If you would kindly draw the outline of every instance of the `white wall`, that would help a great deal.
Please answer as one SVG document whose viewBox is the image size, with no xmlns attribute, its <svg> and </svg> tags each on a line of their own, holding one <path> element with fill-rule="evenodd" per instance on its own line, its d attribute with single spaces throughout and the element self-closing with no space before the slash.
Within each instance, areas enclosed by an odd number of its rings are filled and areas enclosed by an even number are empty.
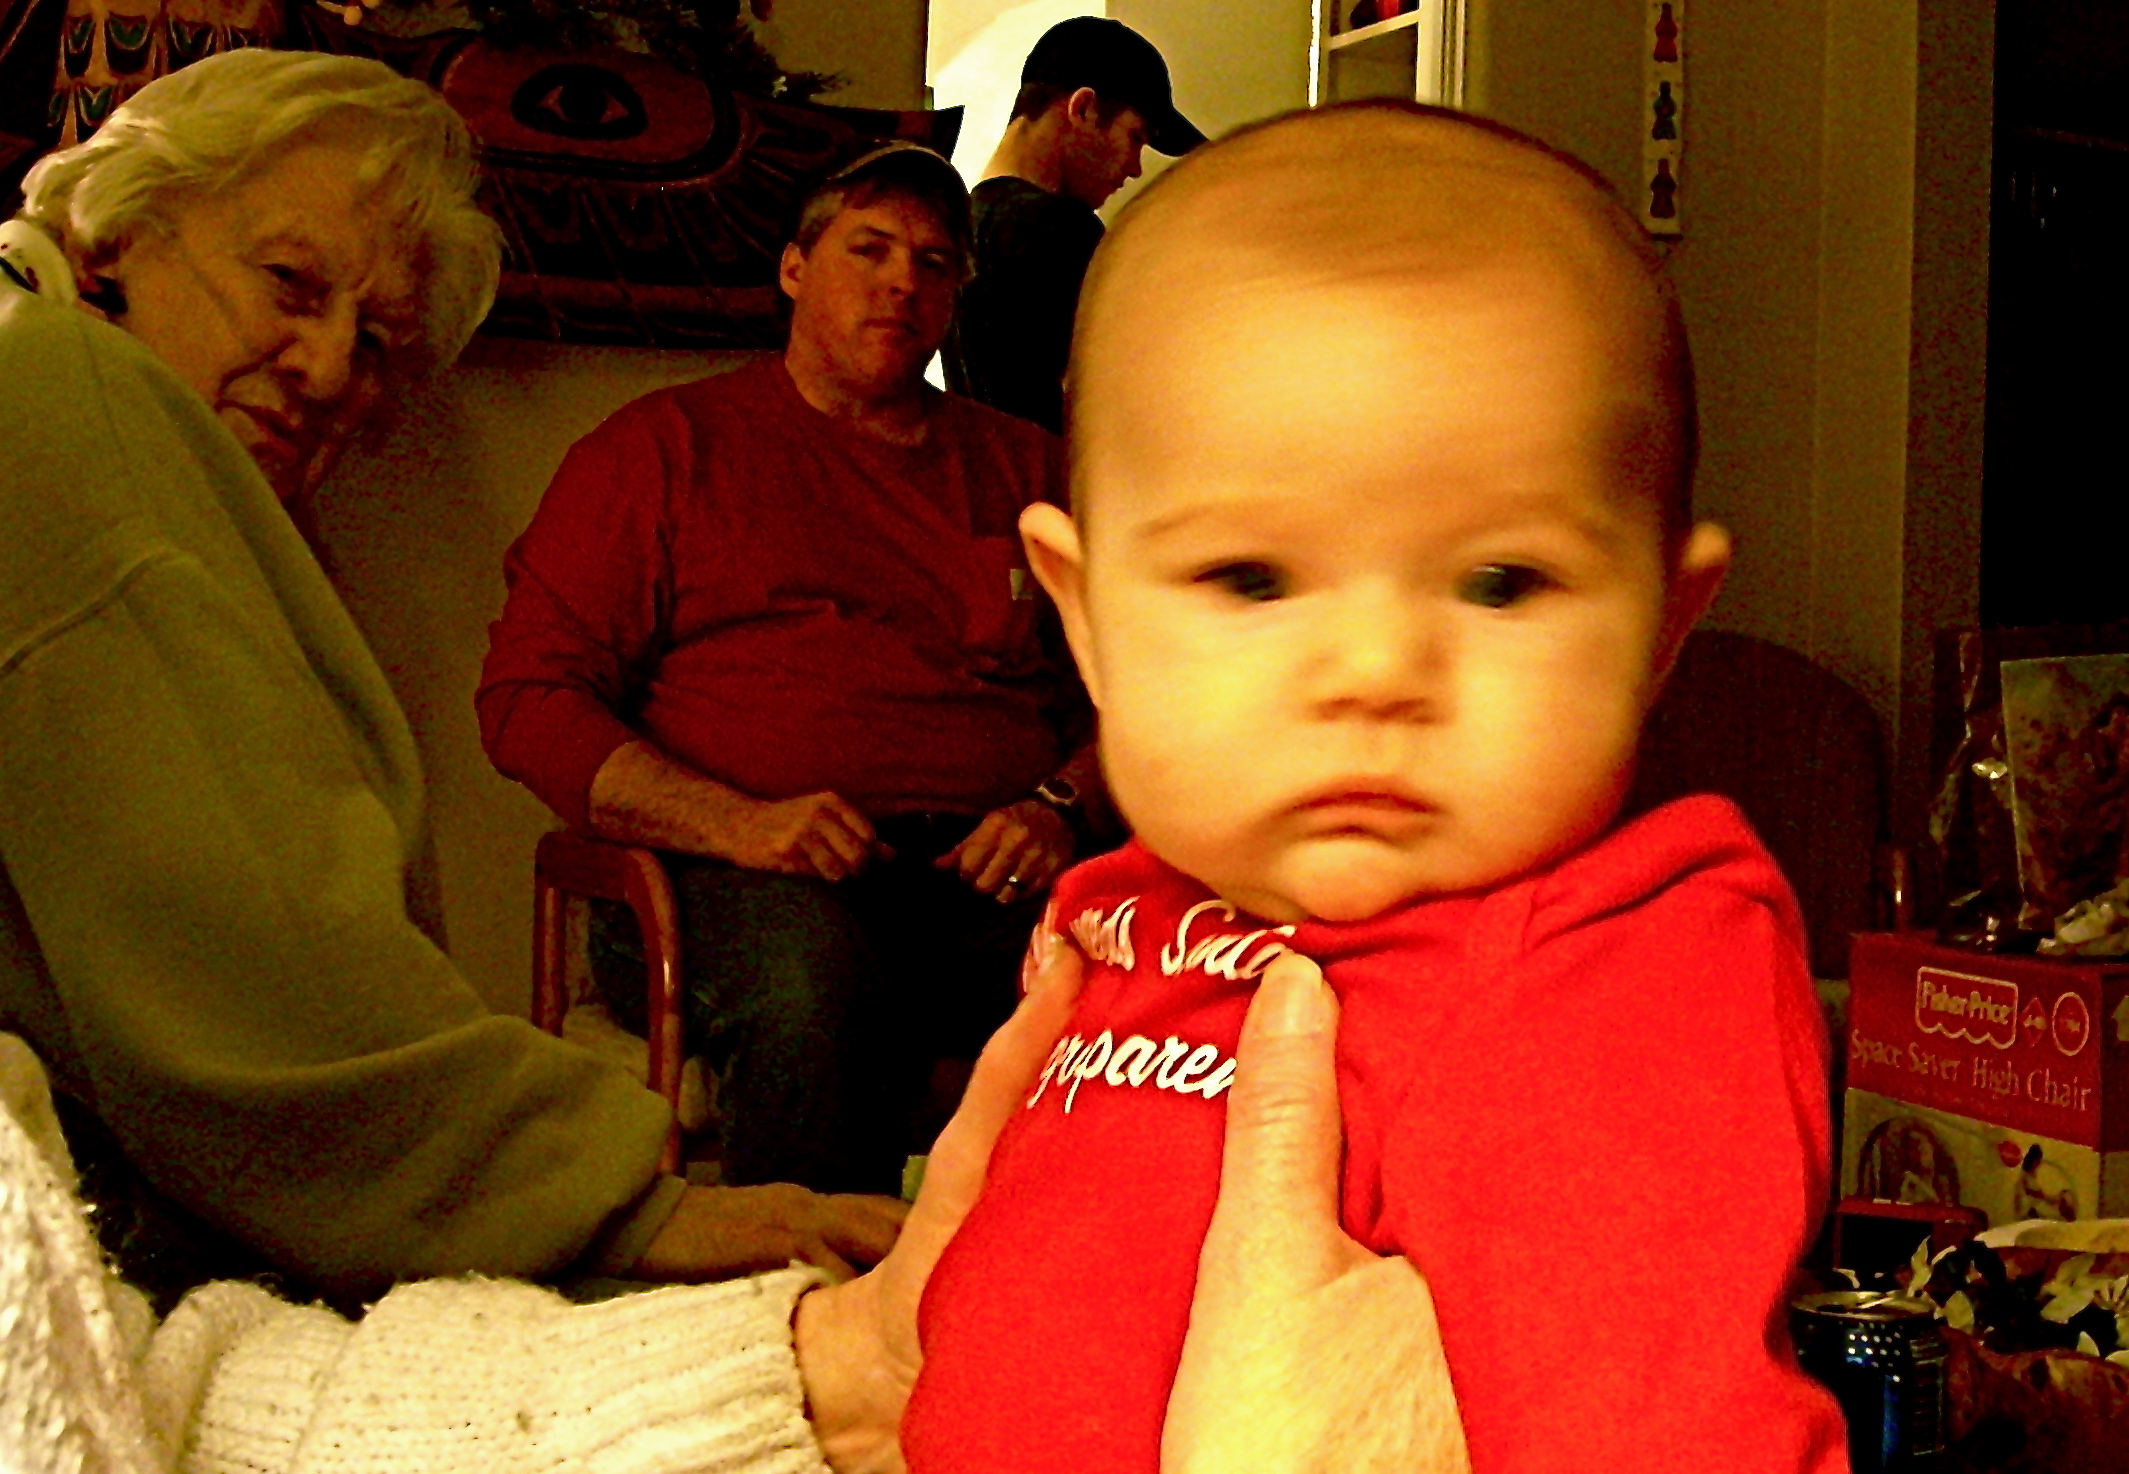
<svg viewBox="0 0 2129 1474">
<path fill-rule="evenodd" d="M 914 109 L 924 105 L 926 0 L 776 0 L 770 21 L 754 25 L 758 36 L 787 68 L 841 74 L 847 85 L 818 99 L 824 103 L 855 107 Z"/>
<path fill-rule="evenodd" d="M 1159 48 L 1169 65 L 1178 108 L 1212 139 L 1252 121 L 1307 104 L 1307 61 L 1312 24 L 1308 0 L 1109 0 L 1106 13 L 1139 31 Z M 1111 217 L 1170 162 L 1148 150 L 1145 177 L 1117 193 L 1104 212 Z"/>
</svg>

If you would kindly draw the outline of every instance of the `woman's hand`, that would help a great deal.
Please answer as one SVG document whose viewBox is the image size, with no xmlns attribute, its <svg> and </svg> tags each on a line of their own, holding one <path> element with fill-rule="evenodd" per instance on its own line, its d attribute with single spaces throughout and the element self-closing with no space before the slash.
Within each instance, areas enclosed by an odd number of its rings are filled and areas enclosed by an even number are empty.
<svg viewBox="0 0 2129 1474">
<path fill-rule="evenodd" d="M 1245 1022 L 1229 1104 L 1220 1197 L 1201 1257 L 1190 1328 L 1169 1408 L 1163 1443 L 1162 1474 L 1299 1474 L 1310 1470 L 1350 1474 L 1465 1474 L 1470 1465 L 1428 1286 L 1407 1260 L 1379 1257 L 1345 1234 L 1337 1219 L 1341 1136 L 1334 1058 L 1338 1005 L 1314 963 L 1290 954 L 1267 969 Z"/>
<path fill-rule="evenodd" d="M 851 1279 L 854 1265 L 870 1265 L 882 1260 L 893 1246 L 906 1209 L 897 1199 L 859 1194 L 820 1194 L 788 1182 L 750 1187 L 691 1187 L 630 1269 L 630 1276 L 647 1280 L 681 1282 L 717 1279 L 781 1268 L 796 1260 L 816 1266 L 838 1280 Z"/>
<path fill-rule="evenodd" d="M 921 1363 L 916 1312 L 929 1273 L 981 1190 L 992 1146 L 1007 1120 L 1022 1106 L 1033 1080 L 1071 1015 L 1082 977 L 1079 954 L 1044 926 L 1032 940 L 1027 992 L 1018 1009 L 984 1048 L 960 1107 L 930 1153 L 923 1188 L 895 1247 L 877 1269 L 853 1281 L 810 1292 L 799 1301 L 794 1325 L 798 1359 L 812 1423 L 829 1462 L 840 1474 L 902 1469 L 898 1425 Z"/>
</svg>

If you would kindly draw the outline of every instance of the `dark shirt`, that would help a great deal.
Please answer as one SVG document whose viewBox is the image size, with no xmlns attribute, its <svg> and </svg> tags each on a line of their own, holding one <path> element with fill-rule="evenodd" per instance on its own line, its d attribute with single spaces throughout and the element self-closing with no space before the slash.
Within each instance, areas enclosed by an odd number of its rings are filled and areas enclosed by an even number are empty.
<svg viewBox="0 0 2129 1474">
<path fill-rule="evenodd" d="M 1081 283 L 1105 228 L 1094 211 L 1066 195 L 1051 192 L 1018 177 L 1002 176 L 982 181 L 972 192 L 975 274 L 962 293 L 956 320 L 942 354 L 947 383 L 957 393 L 1063 433 L 1063 382 Z"/>
</svg>

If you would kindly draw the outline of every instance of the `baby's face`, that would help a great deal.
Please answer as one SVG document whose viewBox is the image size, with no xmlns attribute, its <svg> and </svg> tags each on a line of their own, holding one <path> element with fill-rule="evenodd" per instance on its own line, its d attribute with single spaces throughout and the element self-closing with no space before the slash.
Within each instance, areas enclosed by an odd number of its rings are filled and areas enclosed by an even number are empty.
<svg viewBox="0 0 2129 1474">
<path fill-rule="evenodd" d="M 1622 413 L 1608 397 L 1620 360 L 1568 287 L 1539 271 L 1484 268 L 1438 281 L 1304 280 L 1184 292 L 1149 323 L 1114 329 L 1082 376 L 1078 495 L 1086 508 L 1085 547 L 1036 559 L 1054 575 L 1099 712 L 1104 765 L 1120 807 L 1153 852 L 1263 918 L 1358 920 L 1411 897 L 1491 886 L 1590 841 L 1615 813 L 1675 619 L 1653 499 L 1630 486 Z M 1027 523 L 1037 544 L 1071 536 L 1061 516 Z"/>
</svg>

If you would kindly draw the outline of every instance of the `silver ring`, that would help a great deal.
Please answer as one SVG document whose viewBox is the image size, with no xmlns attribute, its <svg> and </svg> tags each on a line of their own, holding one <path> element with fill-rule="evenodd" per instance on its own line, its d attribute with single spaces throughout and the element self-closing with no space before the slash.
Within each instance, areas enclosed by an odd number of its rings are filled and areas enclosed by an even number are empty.
<svg viewBox="0 0 2129 1474">
<path fill-rule="evenodd" d="M 1015 887 L 1019 887 L 1025 884 L 1025 878 L 1016 874 L 1008 877 L 1006 884 Z"/>
</svg>

